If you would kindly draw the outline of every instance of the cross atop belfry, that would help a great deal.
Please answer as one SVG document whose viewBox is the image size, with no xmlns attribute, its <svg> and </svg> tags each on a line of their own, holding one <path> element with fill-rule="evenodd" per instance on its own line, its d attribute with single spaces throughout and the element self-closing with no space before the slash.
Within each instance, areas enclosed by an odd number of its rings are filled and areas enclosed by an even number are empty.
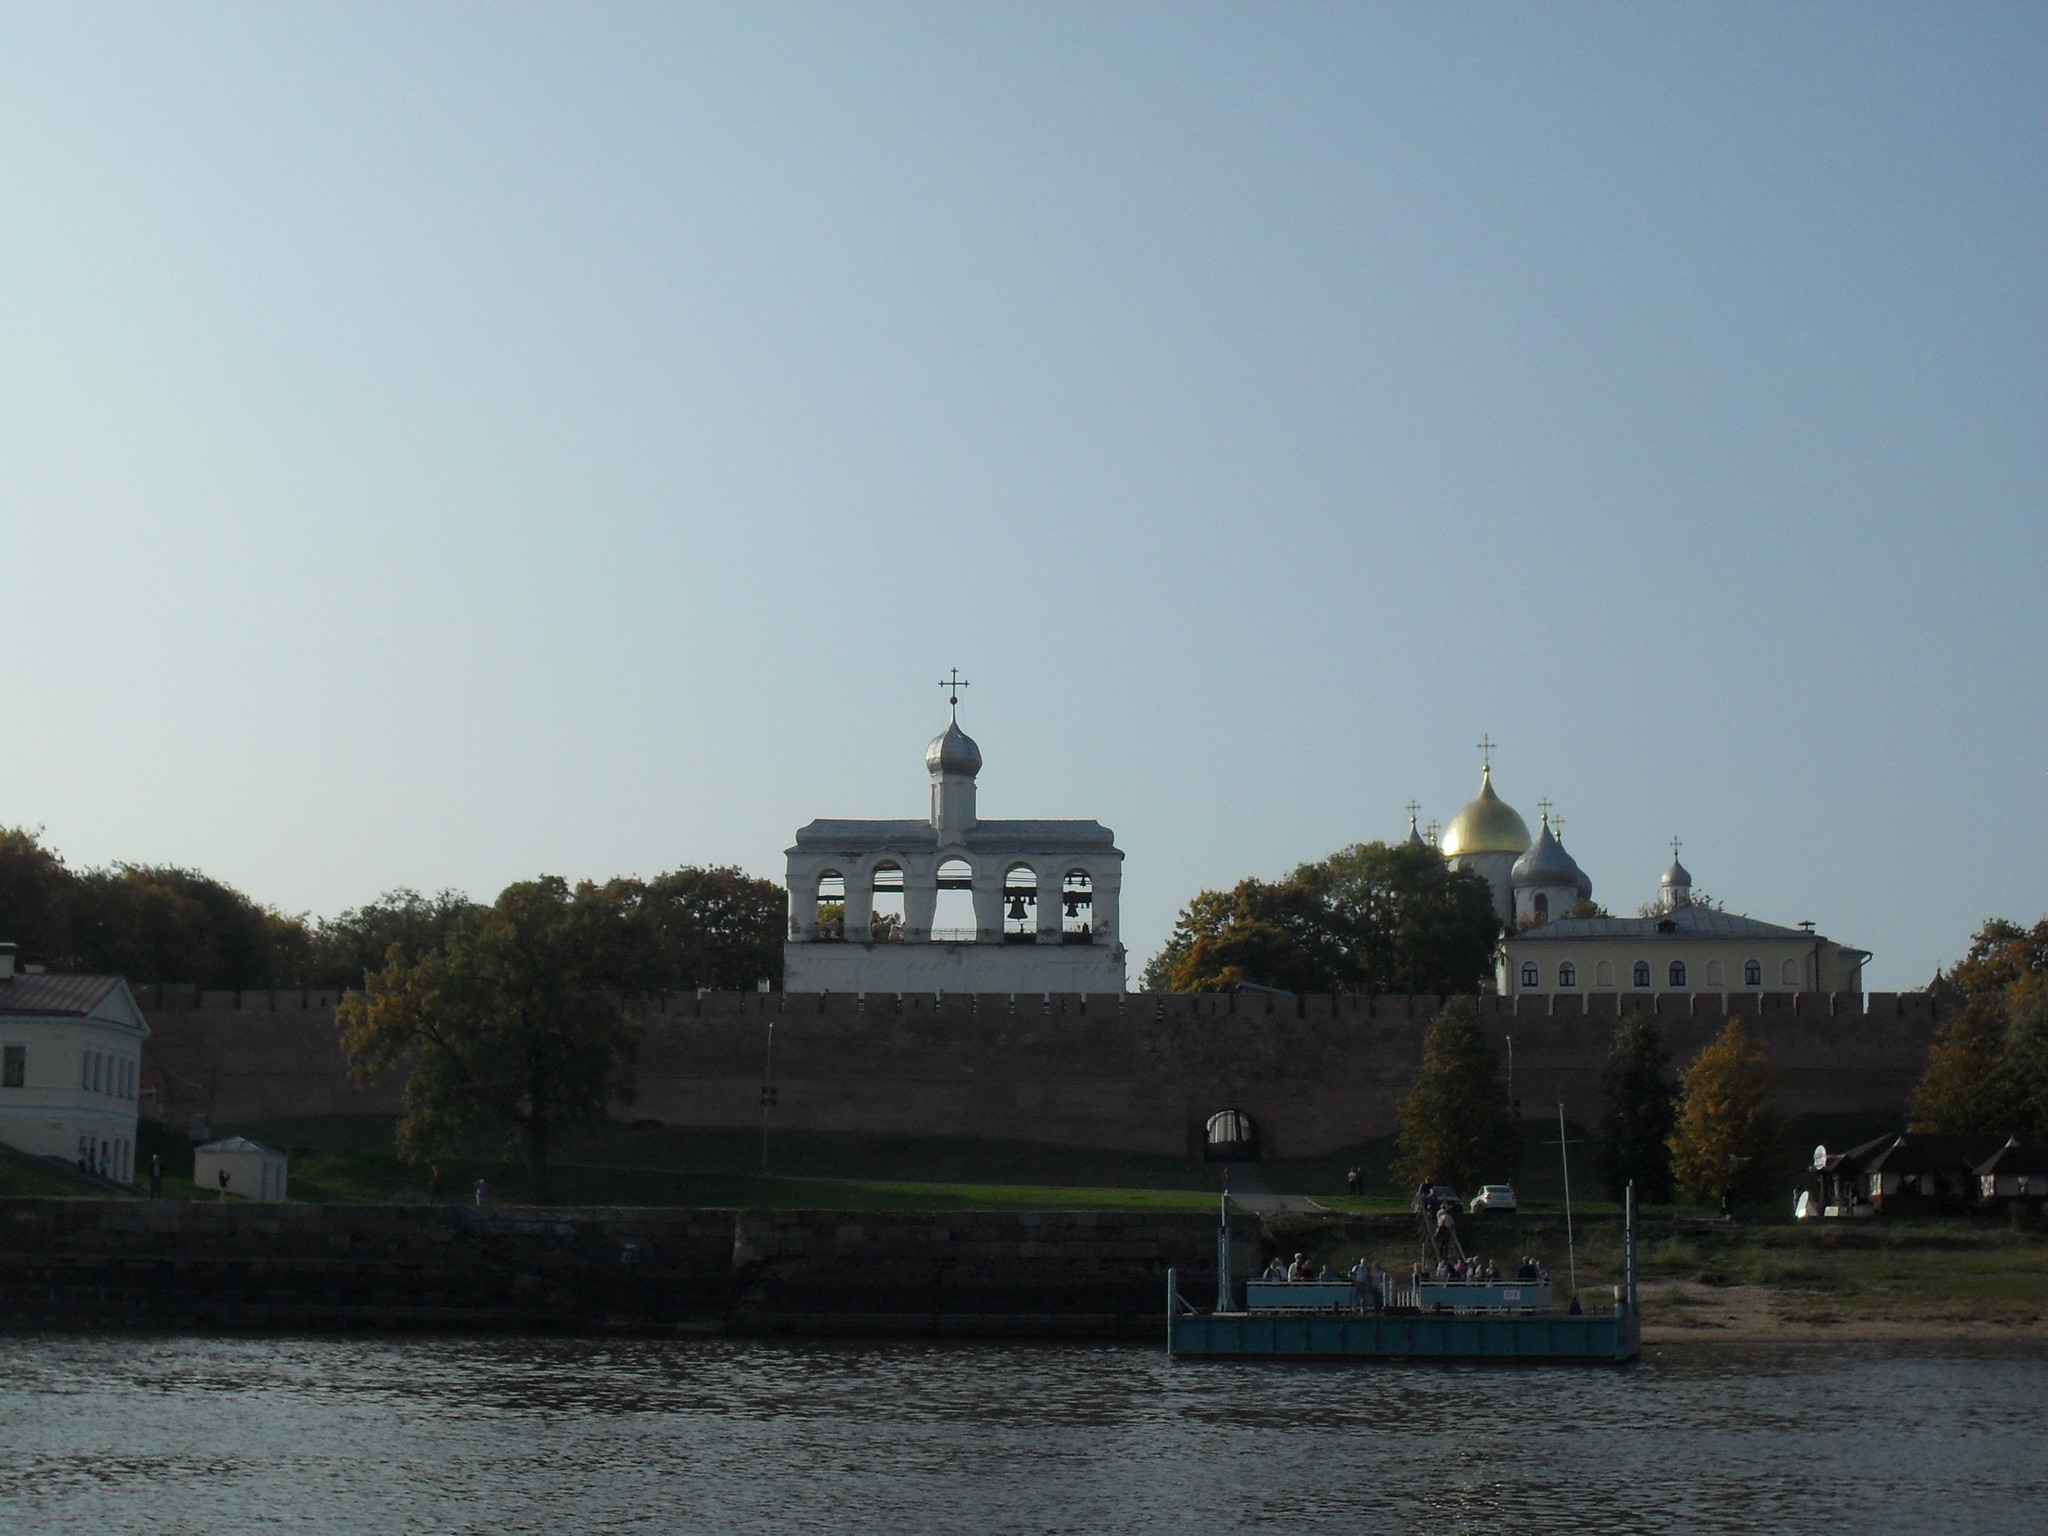
<svg viewBox="0 0 2048 1536">
<path fill-rule="evenodd" d="M 1491 741 L 1490 733 L 1482 737 L 1481 742 L 1477 744 L 1483 755 L 1483 767 L 1490 770 L 1490 754 L 1498 744 Z"/>
<path fill-rule="evenodd" d="M 1674 861 L 1678 858 L 1680 849 L 1682 845 L 1680 839 L 1674 836 L 1671 840 L 1671 845 Z"/>
<path fill-rule="evenodd" d="M 968 679 L 961 678 L 956 667 L 949 670 L 950 674 L 948 678 L 939 680 L 938 686 L 949 691 L 949 705 L 952 709 L 954 718 L 957 720 L 958 688 L 969 685 Z"/>
</svg>

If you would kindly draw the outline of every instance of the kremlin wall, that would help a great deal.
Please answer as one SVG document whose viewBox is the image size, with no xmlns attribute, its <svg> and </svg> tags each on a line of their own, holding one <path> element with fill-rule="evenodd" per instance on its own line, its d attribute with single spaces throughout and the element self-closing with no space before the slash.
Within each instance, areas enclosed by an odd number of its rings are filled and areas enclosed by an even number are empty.
<svg viewBox="0 0 2048 1536">
<path fill-rule="evenodd" d="M 1236 994 L 869 994 L 695 993 L 645 1003 L 637 1099 L 614 1114 L 679 1126 L 759 1127 L 763 1081 L 777 1085 L 777 1129 L 991 1137 L 1175 1155 L 1199 1155 L 1207 1117 L 1229 1107 L 1251 1115 L 1267 1157 L 1315 1156 L 1391 1133 L 1441 997 Z M 1776 1107 L 1786 1114 L 1901 1113 L 1934 1039 L 1937 1005 L 1928 994 L 1731 993 L 1490 995 L 1474 999 L 1505 1065 L 1511 1039 L 1515 1091 L 1530 1116 L 1562 1101 L 1582 1123 L 1598 1115 L 1600 1070 L 1619 1014 L 1653 1011 L 1675 1066 L 1682 1066 L 1737 1013 L 1749 1019 L 1781 1077 Z M 333 1014 L 338 994 L 294 991 L 236 993 L 143 987 L 138 992 L 152 1032 L 144 1047 L 143 1108 L 176 1128 L 201 1113 L 219 1128 L 284 1117 L 397 1113 L 404 1085 L 395 1079 L 362 1089 L 348 1078 Z M 772 1025 L 773 1078 L 763 1077 Z"/>
</svg>

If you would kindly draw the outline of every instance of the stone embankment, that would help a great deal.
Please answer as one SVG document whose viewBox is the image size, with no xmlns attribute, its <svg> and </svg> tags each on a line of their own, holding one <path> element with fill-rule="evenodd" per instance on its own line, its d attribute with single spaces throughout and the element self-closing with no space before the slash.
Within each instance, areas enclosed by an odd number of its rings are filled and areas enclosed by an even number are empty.
<svg viewBox="0 0 2048 1536">
<path fill-rule="evenodd" d="M 1141 1212 L 875 1213 L 600 1208 L 321 1205 L 70 1199 L 0 1200 L 0 1316 L 12 1323 L 158 1327 L 383 1328 L 1071 1337 L 1150 1337 L 1161 1332 L 1167 1269 L 1180 1268 L 1189 1294 L 1214 1293 L 1216 1226 L 1212 1216 Z M 1235 1217 L 1236 1266 L 1250 1272 L 1260 1251 L 1257 1222 Z"/>
</svg>

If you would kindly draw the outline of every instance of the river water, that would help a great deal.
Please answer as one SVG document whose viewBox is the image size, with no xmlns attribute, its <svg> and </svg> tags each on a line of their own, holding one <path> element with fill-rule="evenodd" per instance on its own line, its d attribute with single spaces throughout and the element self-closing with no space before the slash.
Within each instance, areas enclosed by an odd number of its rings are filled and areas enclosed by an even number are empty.
<svg viewBox="0 0 2048 1536">
<path fill-rule="evenodd" d="M 228 1536 L 238 1533 L 923 1532 L 1509 1532 L 2018 1532 L 2048 1528 L 2048 1356 L 2011 1350 L 1864 1346 L 1664 1349 L 1632 1368 L 1327 1366 L 1168 1362 L 1156 1348 L 892 1344 L 854 1345 L 531 1339 L 279 1338 L 0 1335 L 0 1532 Z"/>
</svg>

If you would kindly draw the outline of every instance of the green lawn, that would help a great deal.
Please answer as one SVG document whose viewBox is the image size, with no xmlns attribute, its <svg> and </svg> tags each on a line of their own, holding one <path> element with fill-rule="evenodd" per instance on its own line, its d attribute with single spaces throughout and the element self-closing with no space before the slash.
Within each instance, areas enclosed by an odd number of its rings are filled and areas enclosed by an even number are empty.
<svg viewBox="0 0 2048 1536">
<path fill-rule="evenodd" d="M 111 1192 L 86 1180 L 71 1177 L 56 1170 L 11 1156 L 0 1155 L 0 1197 L 91 1197 L 112 1198 Z"/>
<path fill-rule="evenodd" d="M 1221 1170 L 1197 1161 L 976 1139 L 784 1133 L 770 1140 L 771 1178 L 760 1174 L 761 1143 L 758 1132 L 605 1127 L 566 1139 L 552 1171 L 553 1196 L 560 1204 L 875 1209 L 1211 1209 Z M 259 1122 L 215 1129 L 220 1134 L 239 1133 L 292 1152 L 290 1198 L 316 1202 L 416 1201 L 429 1199 L 429 1167 L 400 1160 L 389 1116 Z M 531 1199 L 529 1171 L 483 1144 L 440 1160 L 446 1200 L 468 1202 L 480 1177 L 493 1203 Z M 209 1193 L 191 1185 L 191 1145 L 175 1136 L 143 1142 L 142 1159 L 157 1150 L 165 1159 L 165 1195 L 188 1198 Z"/>
<path fill-rule="evenodd" d="M 993 1139 L 773 1130 L 768 1144 L 770 1178 L 762 1178 L 762 1142 L 759 1130 L 606 1124 L 564 1136 L 553 1159 L 554 1199 L 565 1204 L 883 1208 L 1205 1208 L 1221 1185 L 1222 1169 L 1201 1159 Z M 392 1116 L 280 1120 L 216 1127 L 216 1134 L 242 1133 L 292 1152 L 291 1198 L 324 1203 L 427 1199 L 428 1169 L 399 1159 Z M 1308 1195 L 1337 1211 L 1356 1214 L 1404 1212 L 1407 1195 L 1390 1173 L 1396 1149 L 1390 1136 L 1313 1158 L 1272 1158 L 1260 1164 L 1259 1176 L 1275 1192 Z M 469 1200 L 480 1176 L 494 1201 L 524 1201 L 533 1195 L 527 1170 L 495 1143 L 480 1140 L 441 1160 L 448 1200 Z M 1515 1183 L 1531 1215 L 1560 1208 L 1563 1189 L 1554 1122 L 1530 1121 Z M 1795 1125 L 1786 1137 L 1785 1198 L 1750 1214 L 1781 1215 L 1813 1140 L 1846 1146 L 1864 1126 L 1809 1121 Z M 157 1137 L 145 1125 L 138 1164 L 156 1150 L 164 1156 L 166 1196 L 210 1194 L 191 1186 L 191 1144 L 180 1134 Z M 1585 1129 L 1571 1124 L 1574 1206 L 1590 1215 L 1614 1210 L 1594 1176 Z M 1346 1174 L 1355 1166 L 1365 1175 L 1366 1196 L 1346 1195 Z"/>
</svg>

